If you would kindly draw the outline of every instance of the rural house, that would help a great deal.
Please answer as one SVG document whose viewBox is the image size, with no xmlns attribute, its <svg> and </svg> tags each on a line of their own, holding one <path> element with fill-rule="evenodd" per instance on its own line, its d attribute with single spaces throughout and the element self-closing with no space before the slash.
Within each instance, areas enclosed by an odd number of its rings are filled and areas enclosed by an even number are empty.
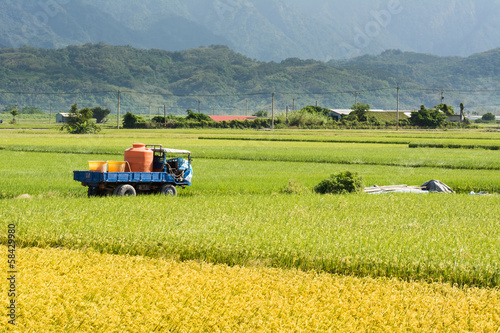
<svg viewBox="0 0 500 333">
<path fill-rule="evenodd" d="M 68 118 L 72 117 L 70 113 L 57 113 L 56 116 L 56 123 L 67 123 Z"/>
</svg>

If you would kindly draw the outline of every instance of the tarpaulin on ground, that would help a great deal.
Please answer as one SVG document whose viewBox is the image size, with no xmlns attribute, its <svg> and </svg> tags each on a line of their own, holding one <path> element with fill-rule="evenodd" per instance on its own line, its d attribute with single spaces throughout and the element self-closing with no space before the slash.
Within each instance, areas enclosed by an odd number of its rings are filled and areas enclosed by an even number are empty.
<svg viewBox="0 0 500 333">
<path fill-rule="evenodd" d="M 452 193 L 455 193 L 450 187 L 438 180 L 431 180 L 426 182 L 420 186 L 423 190 L 426 190 L 430 192 Z"/>
</svg>

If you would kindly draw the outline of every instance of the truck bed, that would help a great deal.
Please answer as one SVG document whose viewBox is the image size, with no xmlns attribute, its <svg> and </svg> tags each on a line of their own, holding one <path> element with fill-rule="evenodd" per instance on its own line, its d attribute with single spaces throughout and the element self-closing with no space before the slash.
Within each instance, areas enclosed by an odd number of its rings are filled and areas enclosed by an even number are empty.
<svg viewBox="0 0 500 333">
<path fill-rule="evenodd" d="M 86 185 L 95 186 L 104 183 L 165 183 L 186 186 L 191 186 L 190 182 L 186 180 L 180 181 L 176 181 L 168 172 L 109 172 L 87 171 L 74 171 L 74 180 Z"/>
</svg>

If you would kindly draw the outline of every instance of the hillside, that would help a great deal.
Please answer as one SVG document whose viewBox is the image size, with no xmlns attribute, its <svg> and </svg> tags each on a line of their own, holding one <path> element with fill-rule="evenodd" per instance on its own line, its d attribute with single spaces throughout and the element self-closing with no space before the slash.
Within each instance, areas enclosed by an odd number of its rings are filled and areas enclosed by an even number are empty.
<svg viewBox="0 0 500 333">
<path fill-rule="evenodd" d="M 291 58 L 278 63 L 255 61 L 224 46 L 205 47 L 176 52 L 137 49 L 129 46 L 116 47 L 100 43 L 66 47 L 62 49 L 38 49 L 29 47 L 0 49 L 0 101 L 0 105 L 17 104 L 21 106 L 38 106 L 47 111 L 51 102 L 57 110 L 67 110 L 71 104 L 77 103 L 81 106 L 94 106 L 98 104 L 116 111 L 117 91 L 121 89 L 122 109 L 138 113 L 148 112 L 150 102 L 154 112 L 165 104 L 171 113 L 183 113 L 188 108 L 210 113 L 229 114 L 246 112 L 247 101 L 249 112 L 269 108 L 271 104 L 271 93 L 275 91 L 275 108 L 284 111 L 286 105 L 300 107 L 317 103 L 330 108 L 348 108 L 355 102 L 355 91 L 359 92 L 358 101 L 370 104 L 373 108 L 396 109 L 396 85 L 401 85 L 400 109 L 416 109 L 422 104 L 433 106 L 440 102 L 440 89 L 446 89 L 445 102 L 456 107 L 463 101 L 469 109 L 491 110 L 500 105 L 498 93 L 455 92 L 447 90 L 469 90 L 500 89 L 500 48 L 466 58 L 454 57 L 441 57 L 397 51 L 387 51 L 378 56 L 365 56 L 345 61 L 324 62 Z"/>
<path fill-rule="evenodd" d="M 242 54 L 263 61 L 279 61 L 293 57 L 326 61 L 333 59 L 344 59 L 369 54 L 377 54 L 388 49 L 393 49 L 446 56 L 467 56 L 500 46 L 500 22 L 497 18 L 500 8 L 500 0 L 449 0 L 445 1 L 425 0 L 418 1 L 406 0 L 389 1 L 377 0 L 357 0 L 353 1 L 333 0 L 217 0 L 211 1 L 189 0 L 73 0 L 69 1 L 63 0 L 7 0 L 0 2 L 0 47 L 13 47 L 30 46 L 40 48 L 62 48 L 67 46 L 102 42 L 112 45 L 126 45 L 147 49 L 153 48 L 175 51 L 212 45 L 225 45 Z"/>
</svg>

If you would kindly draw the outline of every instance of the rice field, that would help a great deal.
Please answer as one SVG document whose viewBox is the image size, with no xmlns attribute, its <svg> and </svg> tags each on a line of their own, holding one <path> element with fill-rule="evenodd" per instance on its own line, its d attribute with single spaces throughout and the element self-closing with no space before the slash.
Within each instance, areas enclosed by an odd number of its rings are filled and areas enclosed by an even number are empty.
<svg viewBox="0 0 500 333">
<path fill-rule="evenodd" d="M 446 331 L 499 332 L 500 326 L 498 307 L 500 242 L 499 195 L 471 196 L 469 191 L 500 193 L 500 151 L 485 149 L 462 149 L 484 145 L 494 146 L 500 143 L 500 133 L 481 130 L 447 131 L 311 131 L 161 130 L 146 131 L 106 130 L 94 136 L 75 136 L 52 130 L 17 129 L 0 131 L 0 224 L 0 244 L 7 245 L 7 223 L 16 224 L 20 273 L 20 315 L 17 331 L 123 331 L 140 331 L 212 331 Z M 193 151 L 194 185 L 181 191 L 176 199 L 157 196 L 87 198 L 86 189 L 72 179 L 72 170 L 86 170 L 89 160 L 119 160 L 134 141 Z M 359 172 L 366 186 L 400 184 L 417 185 L 436 178 L 451 186 L 459 194 L 321 195 L 312 193 L 311 189 L 330 174 L 346 170 Z M 410 148 L 411 143 L 421 144 L 420 148 Z M 291 192 L 285 190 L 289 183 L 294 185 Z M 1 289 L 1 299 L 6 299 L 5 289 Z"/>
<path fill-rule="evenodd" d="M 402 279 L 486 287 L 500 287 L 499 263 L 500 251 L 500 231 L 498 217 L 499 196 L 486 197 L 462 195 L 418 195 L 409 201 L 407 195 L 378 195 L 322 196 L 315 194 L 291 195 L 251 195 L 223 195 L 187 196 L 166 200 L 162 196 L 124 198 L 66 199 L 55 198 L 51 199 L 13 200 L 1 206 L 0 219 L 4 221 L 16 221 L 18 245 L 22 247 L 62 247 L 76 249 L 91 249 L 103 253 L 136 255 L 183 260 L 203 260 L 207 262 L 234 265 L 253 265 L 299 269 L 360 276 L 397 277 Z M 0 241 L 5 244 L 4 235 Z"/>
<path fill-rule="evenodd" d="M 299 332 L 359 332 L 363 331 L 380 332 L 497 332 L 500 324 L 500 293 L 499 289 L 459 288 L 436 283 L 426 284 L 388 279 L 359 278 L 321 273 L 266 268 L 217 265 L 196 261 L 181 262 L 137 256 L 99 254 L 91 251 L 74 251 L 63 249 L 24 248 L 19 252 L 23 259 L 19 285 L 23 292 L 18 301 L 23 305 L 16 332 L 164 332 L 168 331 L 187 332 Z M 2 253 L 6 247 L 0 247 Z"/>
</svg>

